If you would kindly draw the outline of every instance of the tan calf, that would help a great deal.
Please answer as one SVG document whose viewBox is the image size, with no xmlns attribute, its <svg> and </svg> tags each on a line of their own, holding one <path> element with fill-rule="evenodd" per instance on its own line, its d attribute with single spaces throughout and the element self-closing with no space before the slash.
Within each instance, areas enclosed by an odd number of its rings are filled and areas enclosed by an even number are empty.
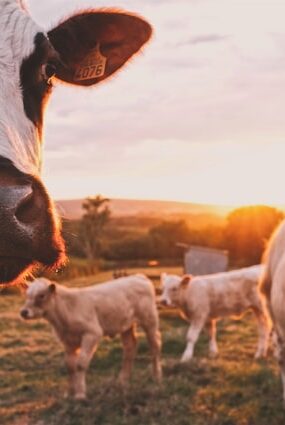
<svg viewBox="0 0 285 425">
<path fill-rule="evenodd" d="M 249 309 L 253 311 L 257 320 L 259 337 L 258 346 L 255 355 L 255 359 L 266 355 L 267 351 L 270 328 L 268 320 L 257 286 L 258 280 L 261 273 L 261 266 L 255 266 L 228 272 L 202 276 L 192 277 L 188 274 L 182 278 L 178 276 L 172 275 L 162 274 L 161 279 L 163 291 L 161 298 L 162 303 L 179 307 L 184 316 L 187 320 L 191 321 L 191 325 L 187 334 L 187 346 L 180 361 L 185 362 L 192 359 L 195 344 L 203 328 L 207 325 L 209 330 L 210 336 L 209 351 L 211 356 L 215 356 L 219 353 L 216 338 L 216 321 L 221 318 L 232 316 L 239 316 Z"/>
<path fill-rule="evenodd" d="M 69 394 L 77 399 L 82 399 L 86 397 L 86 387 L 85 374 L 94 353 L 102 336 L 113 337 L 120 333 L 123 346 L 123 362 L 119 378 L 120 382 L 124 384 L 129 380 L 136 349 L 135 325 L 139 324 L 145 332 L 152 352 L 153 374 L 156 380 L 161 380 L 161 368 L 160 361 L 161 339 L 158 315 L 155 302 L 155 295 L 152 283 L 144 275 L 133 275 L 93 286 L 84 288 L 68 288 L 50 281 L 44 278 L 36 279 L 28 288 L 26 301 L 24 306 L 21 310 L 21 316 L 25 319 L 45 318 L 52 326 L 65 348 L 65 359 L 69 374 Z"/>
</svg>

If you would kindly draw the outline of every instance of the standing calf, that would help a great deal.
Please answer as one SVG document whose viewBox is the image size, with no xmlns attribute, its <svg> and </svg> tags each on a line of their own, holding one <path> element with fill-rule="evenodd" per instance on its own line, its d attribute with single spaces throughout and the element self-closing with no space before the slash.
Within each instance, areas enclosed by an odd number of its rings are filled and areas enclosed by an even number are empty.
<svg viewBox="0 0 285 425">
<path fill-rule="evenodd" d="M 209 349 L 211 357 L 218 354 L 218 349 L 216 339 L 216 321 L 221 318 L 231 316 L 239 316 L 250 308 L 254 313 L 257 319 L 259 336 L 258 346 L 255 355 L 255 359 L 266 355 L 270 330 L 266 314 L 258 292 L 257 284 L 261 271 L 261 266 L 254 266 L 238 270 L 210 275 L 200 276 L 194 277 L 187 275 L 182 278 L 174 275 L 168 275 L 164 273 L 161 276 L 161 280 L 163 291 L 161 298 L 161 302 L 167 305 L 174 305 L 179 307 L 184 316 L 187 320 L 191 321 L 191 325 L 187 334 L 187 346 L 181 359 L 182 362 L 189 361 L 193 356 L 194 347 L 202 329 L 207 324 L 209 328 L 210 338 Z"/>
<path fill-rule="evenodd" d="M 265 269 L 260 282 L 260 289 L 266 300 L 268 309 L 273 323 L 273 327 L 276 334 L 277 351 L 277 355 L 280 367 L 283 386 L 283 402 L 285 408 L 285 221 L 283 221 L 271 238 L 264 256 Z"/>
<path fill-rule="evenodd" d="M 85 374 L 94 353 L 102 336 L 114 337 L 120 333 L 123 346 L 123 363 L 119 378 L 120 382 L 124 384 L 129 380 L 136 349 L 135 325 L 139 324 L 145 332 L 152 352 L 153 372 L 154 378 L 159 381 L 161 377 L 160 352 L 161 348 L 161 337 L 159 329 L 159 321 L 156 306 L 154 289 L 152 283 L 143 275 L 133 275 L 93 286 L 79 289 L 65 287 L 51 282 L 43 278 L 37 279 L 28 287 L 26 303 L 21 310 L 21 315 L 25 320 L 43 317 L 52 325 L 57 335 L 65 347 L 65 359 L 69 374 L 69 394 L 77 399 L 82 399 L 86 397 L 86 387 Z"/>
</svg>

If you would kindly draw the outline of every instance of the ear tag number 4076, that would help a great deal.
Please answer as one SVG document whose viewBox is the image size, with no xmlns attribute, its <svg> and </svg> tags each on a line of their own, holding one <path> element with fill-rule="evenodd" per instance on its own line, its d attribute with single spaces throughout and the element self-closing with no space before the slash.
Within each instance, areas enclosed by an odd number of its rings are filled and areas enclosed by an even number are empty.
<svg viewBox="0 0 285 425">
<path fill-rule="evenodd" d="M 80 64 L 76 69 L 74 77 L 75 81 L 79 81 L 88 80 L 101 77 L 105 74 L 106 63 L 107 59 L 101 54 L 98 43 L 96 46 L 90 53 L 83 63 Z"/>
</svg>

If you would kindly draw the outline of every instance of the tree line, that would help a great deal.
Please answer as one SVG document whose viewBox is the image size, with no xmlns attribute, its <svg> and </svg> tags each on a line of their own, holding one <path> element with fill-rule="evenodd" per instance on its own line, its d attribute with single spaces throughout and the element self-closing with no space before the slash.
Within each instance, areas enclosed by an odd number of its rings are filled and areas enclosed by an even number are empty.
<svg viewBox="0 0 285 425">
<path fill-rule="evenodd" d="M 237 208 L 230 213 L 222 225 L 206 225 L 200 228 L 192 227 L 190 222 L 182 219 L 176 220 L 162 220 L 151 225 L 151 219 L 149 227 L 143 229 L 139 218 L 125 218 L 120 221 L 112 217 L 108 199 L 99 195 L 85 199 L 83 206 L 84 213 L 81 220 L 64 222 L 63 231 L 67 244 L 69 254 L 76 257 L 85 258 L 92 264 L 101 260 L 123 262 L 155 259 L 159 261 L 165 260 L 181 261 L 183 257 L 182 245 L 198 245 L 213 248 L 228 250 L 231 264 L 235 266 L 244 266 L 259 263 L 266 243 L 273 230 L 284 217 L 284 213 L 279 209 L 268 206 L 253 206 Z M 128 228 L 128 221 L 133 222 Z M 145 222 L 146 218 L 140 218 Z"/>
</svg>

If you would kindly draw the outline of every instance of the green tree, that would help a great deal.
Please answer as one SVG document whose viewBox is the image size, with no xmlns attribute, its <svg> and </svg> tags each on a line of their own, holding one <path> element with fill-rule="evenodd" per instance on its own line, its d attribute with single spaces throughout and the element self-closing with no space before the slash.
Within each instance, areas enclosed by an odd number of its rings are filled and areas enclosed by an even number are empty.
<svg viewBox="0 0 285 425">
<path fill-rule="evenodd" d="M 99 195 L 95 196 L 86 198 L 83 203 L 82 206 L 85 212 L 80 223 L 80 236 L 85 254 L 90 263 L 95 263 L 100 257 L 102 249 L 102 240 L 104 233 L 105 228 L 110 219 L 111 212 L 108 205 L 106 205 L 110 200 Z"/>
<path fill-rule="evenodd" d="M 177 258 L 181 256 L 181 249 L 177 248 L 176 242 L 189 243 L 190 238 L 191 234 L 189 228 L 184 220 L 179 220 L 177 221 L 164 221 L 157 225 L 151 228 L 149 232 L 149 237 L 151 241 L 153 252 L 156 253 L 155 258 Z"/>
<path fill-rule="evenodd" d="M 231 260 L 240 265 L 247 265 L 259 263 L 265 246 L 265 244 L 274 229 L 283 218 L 284 216 L 283 212 L 275 208 L 267 206 L 252 206 L 248 207 L 244 207 L 233 210 L 227 217 L 227 223 L 225 231 L 225 243 L 230 253 Z"/>
</svg>

